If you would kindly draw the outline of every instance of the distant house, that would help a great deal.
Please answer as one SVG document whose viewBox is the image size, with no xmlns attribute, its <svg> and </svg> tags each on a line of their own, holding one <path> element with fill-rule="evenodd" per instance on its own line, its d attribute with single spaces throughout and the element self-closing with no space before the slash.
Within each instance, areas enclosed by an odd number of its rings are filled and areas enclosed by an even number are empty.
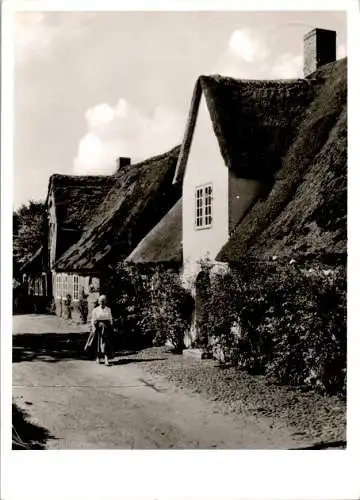
<svg viewBox="0 0 360 500">
<path fill-rule="evenodd" d="M 72 302 L 72 317 L 79 319 L 79 299 L 84 296 L 88 297 L 90 311 L 94 301 L 99 293 L 103 276 L 108 275 L 110 265 L 122 261 L 180 197 L 182 191 L 172 183 L 179 151 L 178 147 L 166 153 L 136 164 L 131 164 L 129 159 L 119 158 L 116 174 L 107 176 L 69 176 L 56 174 L 50 177 L 47 199 L 48 217 L 46 242 L 26 267 L 31 282 L 38 282 L 39 274 L 46 277 L 46 287 L 42 287 L 41 294 L 53 300 L 57 314 L 62 316 L 67 314 L 66 301 L 69 294 Z"/>
<path fill-rule="evenodd" d="M 280 257 L 287 259 L 302 257 L 313 258 L 319 255 L 330 260 L 346 259 L 347 120 L 347 59 L 336 61 L 336 34 L 328 30 L 315 29 L 306 35 L 304 45 L 304 78 L 295 80 L 240 80 L 219 76 L 200 76 L 195 86 L 186 129 L 173 182 L 182 186 L 182 198 L 132 252 L 126 261 L 134 263 L 177 263 L 186 281 L 193 284 L 199 276 L 203 277 L 201 262 L 210 261 L 218 269 L 245 258 L 267 260 Z"/>
</svg>

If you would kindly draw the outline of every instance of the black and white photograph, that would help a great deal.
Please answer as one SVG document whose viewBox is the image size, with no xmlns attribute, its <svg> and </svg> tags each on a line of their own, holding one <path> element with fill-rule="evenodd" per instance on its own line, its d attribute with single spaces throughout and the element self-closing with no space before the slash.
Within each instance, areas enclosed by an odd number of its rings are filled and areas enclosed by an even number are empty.
<svg viewBox="0 0 360 500">
<path fill-rule="evenodd" d="M 348 22 L 346 10 L 86 10 L 22 9 L 13 12 L 12 355 L 12 451 L 109 450 L 326 450 L 344 453 L 347 447 L 347 433 L 348 75 Z"/>
</svg>

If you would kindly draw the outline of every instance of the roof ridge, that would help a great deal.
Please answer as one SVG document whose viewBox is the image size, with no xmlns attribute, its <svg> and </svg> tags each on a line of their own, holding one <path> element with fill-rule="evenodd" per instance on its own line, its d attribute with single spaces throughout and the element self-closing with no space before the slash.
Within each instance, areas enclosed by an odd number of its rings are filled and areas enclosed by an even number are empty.
<svg viewBox="0 0 360 500">
<path fill-rule="evenodd" d="M 292 83 L 290 82 L 298 83 L 307 79 L 302 77 L 294 78 L 270 78 L 266 79 L 256 78 L 236 78 L 231 76 L 214 73 L 215 74 L 200 75 L 198 79 L 202 85 L 204 82 L 205 84 L 209 81 L 215 81 L 216 83 L 228 81 L 235 82 L 240 84 L 242 83 L 246 84 L 250 83 L 254 84 L 258 83 L 258 84 L 263 86 L 267 84 L 275 84 Z"/>
</svg>

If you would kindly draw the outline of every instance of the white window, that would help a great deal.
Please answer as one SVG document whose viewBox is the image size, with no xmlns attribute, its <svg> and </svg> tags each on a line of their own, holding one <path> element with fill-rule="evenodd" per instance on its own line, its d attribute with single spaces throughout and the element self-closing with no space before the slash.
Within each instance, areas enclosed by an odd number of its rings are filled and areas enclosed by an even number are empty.
<svg viewBox="0 0 360 500">
<path fill-rule="evenodd" d="M 78 275 L 74 275 L 73 278 L 73 300 L 79 300 L 79 277 Z"/>
<path fill-rule="evenodd" d="M 61 276 L 60 274 L 56 274 L 56 296 L 57 298 L 61 298 L 61 294 L 62 292 L 61 288 L 62 284 Z"/>
<path fill-rule="evenodd" d="M 68 293 L 68 277 L 65 273 L 63 276 L 63 286 L 62 297 L 65 298 Z"/>
<path fill-rule="evenodd" d="M 212 194 L 213 192 L 211 183 L 206 185 L 200 186 L 196 188 L 195 199 L 195 228 L 199 229 L 211 227 L 212 223 L 213 215 L 213 198 Z"/>
</svg>

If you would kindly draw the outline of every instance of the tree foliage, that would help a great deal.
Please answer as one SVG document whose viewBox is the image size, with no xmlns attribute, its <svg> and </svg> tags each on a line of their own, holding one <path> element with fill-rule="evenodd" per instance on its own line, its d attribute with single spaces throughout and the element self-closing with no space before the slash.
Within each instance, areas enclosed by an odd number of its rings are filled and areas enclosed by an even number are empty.
<svg viewBox="0 0 360 500">
<path fill-rule="evenodd" d="M 17 210 L 13 212 L 13 256 L 14 276 L 18 273 L 21 266 L 41 245 L 43 242 L 45 218 L 46 213 L 45 202 L 41 201 L 34 201 L 30 200 L 28 204 L 24 204 Z"/>
</svg>

